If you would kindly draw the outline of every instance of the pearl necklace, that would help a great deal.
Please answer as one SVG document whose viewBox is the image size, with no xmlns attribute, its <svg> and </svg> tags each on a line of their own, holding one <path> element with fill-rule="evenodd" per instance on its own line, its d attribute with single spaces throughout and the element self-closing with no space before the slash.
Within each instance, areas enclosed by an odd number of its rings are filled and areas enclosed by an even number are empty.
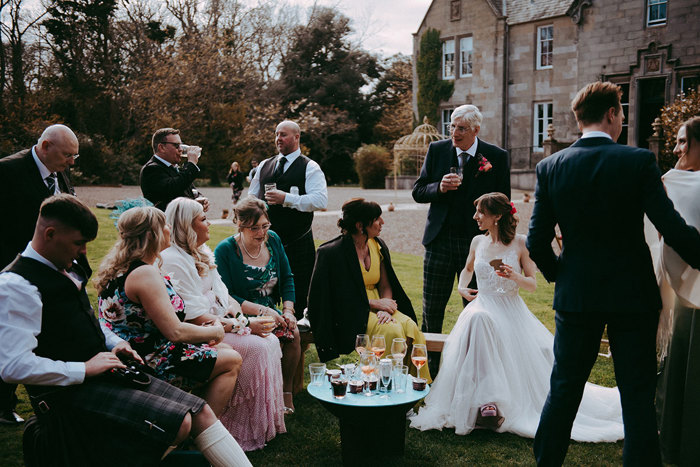
<svg viewBox="0 0 700 467">
<path fill-rule="evenodd" d="M 260 246 L 258 254 L 254 256 L 248 251 L 245 245 L 244 237 L 243 237 L 242 233 L 240 234 L 241 240 L 241 245 L 246 254 L 252 259 L 258 259 L 260 256 L 262 252 L 262 243 Z"/>
</svg>

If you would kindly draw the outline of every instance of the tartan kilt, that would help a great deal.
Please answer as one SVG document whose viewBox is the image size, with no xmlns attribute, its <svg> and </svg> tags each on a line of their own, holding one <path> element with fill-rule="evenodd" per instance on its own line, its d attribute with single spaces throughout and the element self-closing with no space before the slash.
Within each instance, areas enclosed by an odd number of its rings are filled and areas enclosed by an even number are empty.
<svg viewBox="0 0 700 467">
<path fill-rule="evenodd" d="M 82 384 L 49 391 L 43 394 L 37 386 L 28 387 L 32 404 L 40 422 L 42 434 L 51 460 L 43 465 L 65 465 L 55 461 L 61 457 L 70 459 L 69 465 L 145 466 L 157 464 L 165 449 L 172 444 L 187 413 L 197 413 L 203 409 L 206 401 L 151 376 L 151 383 L 143 389 L 135 389 L 100 380 L 90 380 Z M 44 400 L 50 409 L 39 403 Z"/>
</svg>

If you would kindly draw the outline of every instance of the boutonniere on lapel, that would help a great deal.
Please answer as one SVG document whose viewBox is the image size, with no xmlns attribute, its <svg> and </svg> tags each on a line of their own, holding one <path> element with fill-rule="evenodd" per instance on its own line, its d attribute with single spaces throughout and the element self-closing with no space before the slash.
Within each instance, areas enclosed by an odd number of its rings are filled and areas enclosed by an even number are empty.
<svg viewBox="0 0 700 467">
<path fill-rule="evenodd" d="M 493 167 L 489 160 L 484 157 L 481 153 L 477 153 L 476 156 L 479 165 L 478 170 L 475 176 L 476 178 L 480 175 L 488 172 L 493 169 Z"/>
</svg>

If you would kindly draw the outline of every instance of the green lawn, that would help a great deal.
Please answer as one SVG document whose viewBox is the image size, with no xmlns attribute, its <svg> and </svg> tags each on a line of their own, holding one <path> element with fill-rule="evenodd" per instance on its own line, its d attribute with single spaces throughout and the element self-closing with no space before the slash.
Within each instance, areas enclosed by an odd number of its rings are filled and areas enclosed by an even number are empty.
<svg viewBox="0 0 700 467">
<path fill-rule="evenodd" d="M 422 432 L 408 428 L 406 435 L 406 453 L 401 465 L 535 465 L 531 450 L 532 440 L 509 434 L 500 434 L 478 430 L 467 436 L 456 436 L 453 430 Z M 327 412 L 305 391 L 295 397 L 296 413 L 286 418 L 287 434 L 278 436 L 263 450 L 249 454 L 252 464 L 257 465 L 331 465 L 340 463 L 340 440 L 337 420 Z M 622 442 L 598 444 L 572 442 L 567 459 L 567 465 L 622 465 Z M 413 303 L 419 319 L 421 314 L 422 278 L 422 257 L 393 252 L 392 259 L 398 276 Z M 538 274 L 538 289 L 535 293 L 521 292 L 522 296 L 532 311 L 550 330 L 554 330 L 554 314 L 551 309 L 553 285 L 548 284 Z M 100 260 L 118 237 L 107 210 L 95 210 L 101 225 L 98 238 L 88 246 L 88 256 L 93 269 L 97 270 Z M 21 429 L 4 427 L 0 428 L 0 465 L 9 467 L 22 466 L 21 443 Z M 614 385 L 612 361 L 599 357 L 590 379 L 594 383 L 610 386 Z M 462 308 L 461 300 L 455 290 L 447 307 L 443 332 L 450 332 Z M 210 244 L 212 248 L 220 241 L 233 233 L 232 227 L 212 226 Z M 32 413 L 24 391 L 19 391 L 21 400 L 17 410 L 26 418 Z M 306 353 L 307 363 L 318 360 L 313 345 Z M 96 304 L 94 289 L 90 286 L 89 291 L 91 299 Z M 371 433 L 372 420 L 367 419 L 368 434 Z M 357 446 L 358 456 L 363 456 L 362 446 Z M 347 356 L 339 358 L 336 362 L 352 359 Z M 309 380 L 307 367 L 305 380 Z"/>
</svg>

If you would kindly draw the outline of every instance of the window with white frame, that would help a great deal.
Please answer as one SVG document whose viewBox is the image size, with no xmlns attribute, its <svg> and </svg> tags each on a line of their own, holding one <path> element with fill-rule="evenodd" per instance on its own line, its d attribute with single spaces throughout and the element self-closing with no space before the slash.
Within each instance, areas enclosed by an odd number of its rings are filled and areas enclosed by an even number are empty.
<svg viewBox="0 0 700 467">
<path fill-rule="evenodd" d="M 454 79 L 455 75 L 455 40 L 447 40 L 443 42 L 443 79 Z"/>
<path fill-rule="evenodd" d="M 451 114 L 452 116 L 453 109 L 443 109 L 442 112 L 442 134 L 446 136 L 450 135 Z"/>
<path fill-rule="evenodd" d="M 658 26 L 665 25 L 667 20 L 667 0 L 647 0 L 647 26 Z"/>
<path fill-rule="evenodd" d="M 472 75 L 473 61 L 472 63 L 473 53 L 473 37 L 464 37 L 460 39 L 460 77 L 467 77 Z"/>
<path fill-rule="evenodd" d="M 544 26 L 538 27 L 537 32 L 537 69 L 547 69 L 552 68 L 553 62 L 553 25 Z"/>
<path fill-rule="evenodd" d="M 627 144 L 628 140 L 629 126 L 629 90 L 630 86 L 629 83 L 620 83 L 619 85 L 622 91 L 622 95 L 620 100 L 621 108 L 624 113 L 624 119 L 622 125 L 622 130 L 620 135 L 617 141 L 620 144 Z"/>
<path fill-rule="evenodd" d="M 534 110 L 533 151 L 538 152 L 543 151 L 543 142 L 547 136 L 547 126 L 552 123 L 553 106 L 552 102 L 544 102 L 542 103 L 535 103 Z"/>
</svg>

